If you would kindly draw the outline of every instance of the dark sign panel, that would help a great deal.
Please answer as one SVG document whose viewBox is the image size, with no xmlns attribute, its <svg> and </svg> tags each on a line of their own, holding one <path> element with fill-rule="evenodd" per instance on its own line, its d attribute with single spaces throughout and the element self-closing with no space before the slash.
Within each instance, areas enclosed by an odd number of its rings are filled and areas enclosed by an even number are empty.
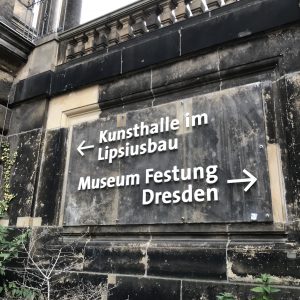
<svg viewBox="0 0 300 300">
<path fill-rule="evenodd" d="M 76 126 L 72 129 L 66 186 L 64 223 L 68 225 L 95 224 L 153 224 L 230 222 L 271 221 L 271 205 L 267 164 L 265 147 L 266 143 L 265 127 L 260 84 L 252 84 L 241 87 L 175 101 L 149 108 L 130 111 L 121 115 L 114 115 Z"/>
</svg>

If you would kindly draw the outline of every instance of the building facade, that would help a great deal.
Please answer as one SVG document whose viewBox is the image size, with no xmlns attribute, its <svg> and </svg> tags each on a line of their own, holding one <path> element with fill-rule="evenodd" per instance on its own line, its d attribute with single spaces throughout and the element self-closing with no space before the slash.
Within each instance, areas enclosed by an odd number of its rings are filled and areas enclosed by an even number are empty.
<svg viewBox="0 0 300 300">
<path fill-rule="evenodd" d="M 60 28 L 56 33 L 51 24 L 51 13 L 47 13 L 47 28 L 39 29 L 45 22 L 40 21 L 34 30 L 23 24 L 18 26 L 31 32 L 30 40 L 6 21 L 1 22 L 1 52 L 1 110 L 2 140 L 9 141 L 11 153 L 17 153 L 10 182 L 13 198 L 6 218 L 1 223 L 17 228 L 32 227 L 34 232 L 30 240 L 36 251 L 35 263 L 43 269 L 47 260 L 52 269 L 50 299 L 60 299 L 70 291 L 79 297 L 78 287 L 87 294 L 101 285 L 102 299 L 116 300 L 131 299 L 214 300 L 220 292 L 231 292 L 241 299 L 252 299 L 251 288 L 256 285 L 255 278 L 264 273 L 270 274 L 273 284 L 280 288 L 274 299 L 300 299 L 299 197 L 300 167 L 299 150 L 300 102 L 300 9 L 298 0 L 223 1 L 199 0 L 190 1 L 143 0 L 79 26 L 80 2 L 63 0 L 60 13 L 45 0 L 39 20 L 44 20 L 45 10 L 54 11 Z M 12 1 L 0 1 L 11 12 L 5 16 L 13 17 Z M 11 45 L 18 48 L 11 52 Z"/>
</svg>

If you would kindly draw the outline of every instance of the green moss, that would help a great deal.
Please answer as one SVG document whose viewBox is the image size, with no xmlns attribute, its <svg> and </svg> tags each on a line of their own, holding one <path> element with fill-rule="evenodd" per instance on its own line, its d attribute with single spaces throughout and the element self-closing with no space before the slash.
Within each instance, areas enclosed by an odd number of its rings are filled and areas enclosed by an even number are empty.
<svg viewBox="0 0 300 300">
<path fill-rule="evenodd" d="M 8 142 L 2 142 L 1 145 L 1 156 L 0 158 L 3 166 L 2 189 L 2 197 L 0 200 L 0 216 L 1 216 L 8 210 L 9 204 L 14 197 L 14 196 L 11 192 L 10 180 L 11 174 L 12 169 L 16 159 L 16 152 L 12 154 L 10 152 L 10 146 Z"/>
</svg>

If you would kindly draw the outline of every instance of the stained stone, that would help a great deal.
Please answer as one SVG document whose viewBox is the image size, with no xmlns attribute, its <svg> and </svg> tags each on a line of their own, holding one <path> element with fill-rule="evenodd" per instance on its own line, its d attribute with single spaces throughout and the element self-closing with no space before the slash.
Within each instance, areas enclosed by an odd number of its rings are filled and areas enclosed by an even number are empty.
<svg viewBox="0 0 300 300">
<path fill-rule="evenodd" d="M 149 108 L 129 111 L 125 114 L 101 118 L 99 120 L 74 126 L 72 136 L 65 202 L 65 225 L 122 224 L 165 224 L 186 222 L 191 223 L 232 222 L 271 221 L 271 208 L 268 173 L 265 149 L 265 130 L 260 83 L 255 83 L 201 96 L 195 96 Z M 125 140 L 107 141 L 111 132 L 130 130 L 140 124 L 148 124 L 164 122 L 175 120 L 180 121 L 179 129 L 146 136 L 141 136 Z M 105 154 L 115 155 L 120 150 L 133 145 L 142 149 L 143 145 L 159 143 L 170 140 L 178 141 L 178 149 L 151 153 L 146 153 L 142 155 L 105 159 Z M 244 169 L 256 177 L 257 181 L 248 191 L 244 191 L 248 183 L 227 184 L 227 180 L 247 178 Z M 188 168 L 193 174 L 193 168 L 198 168 L 198 176 L 185 180 L 182 176 L 186 176 Z M 202 122 L 193 127 L 186 128 L 186 117 L 188 112 L 190 120 Z M 131 183 L 120 187 L 115 186 L 122 181 Z M 82 148 L 82 155 L 77 149 L 80 144 Z M 180 168 L 185 172 L 179 173 Z M 198 120 L 197 115 L 202 116 Z"/>
</svg>

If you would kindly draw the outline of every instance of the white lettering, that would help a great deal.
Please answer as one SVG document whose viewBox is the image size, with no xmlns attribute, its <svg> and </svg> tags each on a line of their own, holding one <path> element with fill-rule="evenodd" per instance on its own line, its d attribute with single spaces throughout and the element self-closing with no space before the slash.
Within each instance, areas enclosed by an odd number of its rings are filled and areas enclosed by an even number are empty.
<svg viewBox="0 0 300 300">
<path fill-rule="evenodd" d="M 81 177 L 80 177 L 79 181 L 78 190 L 86 190 L 86 189 L 90 190 L 91 186 L 91 182 L 90 178 L 91 180 L 90 176 L 85 177 L 87 178 Z"/>
<path fill-rule="evenodd" d="M 148 189 L 144 189 L 143 191 L 142 204 L 144 205 L 148 205 L 152 203 L 154 199 L 154 192 L 152 190 Z M 147 194 L 149 194 L 149 199 L 147 199 Z"/>
</svg>

